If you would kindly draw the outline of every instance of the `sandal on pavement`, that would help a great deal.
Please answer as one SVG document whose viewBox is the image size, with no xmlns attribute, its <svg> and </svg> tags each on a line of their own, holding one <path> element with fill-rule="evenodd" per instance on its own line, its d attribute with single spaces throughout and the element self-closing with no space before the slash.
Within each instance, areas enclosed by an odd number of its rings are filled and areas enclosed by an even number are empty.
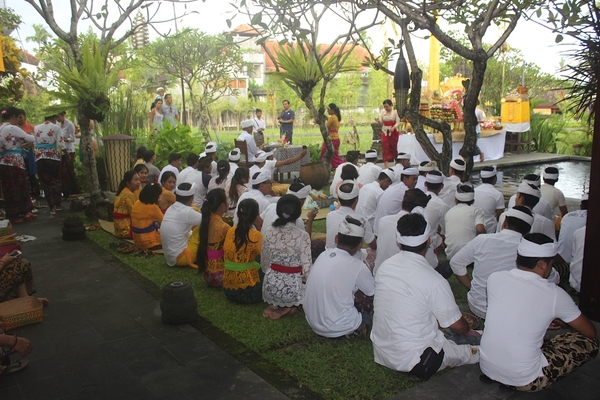
<svg viewBox="0 0 600 400">
<path fill-rule="evenodd" d="M 4 366 L 5 368 L 0 373 L 0 375 L 4 375 L 13 373 L 21 371 L 28 367 L 29 361 L 28 359 L 20 359 L 20 360 L 13 362 L 6 366 Z M 9 359 L 7 355 L 8 360 L 10 361 L 10 357 Z"/>
<path fill-rule="evenodd" d="M 30 214 L 29 216 L 25 216 L 24 221 L 30 221 L 38 217 L 37 216 L 36 214 Z"/>
</svg>

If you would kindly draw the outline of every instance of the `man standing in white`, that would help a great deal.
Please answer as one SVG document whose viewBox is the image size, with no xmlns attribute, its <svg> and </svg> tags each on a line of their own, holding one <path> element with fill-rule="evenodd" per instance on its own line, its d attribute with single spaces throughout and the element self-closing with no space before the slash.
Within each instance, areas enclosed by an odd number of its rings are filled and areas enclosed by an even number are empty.
<svg viewBox="0 0 600 400">
<path fill-rule="evenodd" d="M 481 181 L 482 181 L 481 185 L 475 188 L 475 194 L 474 207 L 478 207 L 483 211 L 486 223 L 485 224 L 487 232 L 493 232 L 496 230 L 498 217 L 504 212 L 505 207 L 504 196 L 495 187 L 497 180 L 497 172 L 495 166 L 486 166 L 480 171 Z"/>
<path fill-rule="evenodd" d="M 247 162 L 253 163 L 255 154 L 258 153 L 259 149 L 252 135 L 254 124 L 253 120 L 246 120 L 241 122 L 241 127 L 243 131 L 238 137 L 237 140 L 242 141 L 240 140 L 246 141 L 247 150 L 248 158 Z"/>
<path fill-rule="evenodd" d="M 449 210 L 445 215 L 446 237 L 445 244 L 447 245 L 445 250 L 448 260 L 451 260 L 456 253 L 464 246 L 478 235 L 486 233 L 483 213 L 480 209 L 473 206 L 474 200 L 474 188 L 469 184 L 459 184 L 456 189 L 455 198 L 456 205 Z"/>
<path fill-rule="evenodd" d="M 549 202 L 552 212 L 556 214 L 556 208 L 558 208 L 561 216 L 564 216 L 568 211 L 567 209 L 564 195 L 561 190 L 555 187 L 555 185 L 559 177 L 559 170 L 555 167 L 547 167 L 543 172 L 544 184 L 540 187 L 542 197 Z"/>
<path fill-rule="evenodd" d="M 340 206 L 337 210 L 328 213 L 326 217 L 326 248 L 331 249 L 336 247 L 336 243 L 335 238 L 337 234 L 337 228 L 347 215 L 357 219 L 363 218 L 361 214 L 355 210 L 359 200 L 359 184 L 352 180 L 347 180 L 342 182 L 338 190 L 338 195 Z M 370 245 L 372 249 L 376 248 L 375 238 L 372 227 L 368 221 L 364 221 L 364 230 L 365 232 L 363 236 L 364 242 Z"/>
<path fill-rule="evenodd" d="M 465 245 L 450 261 L 450 266 L 460 282 L 468 289 L 467 298 L 470 310 L 476 315 L 482 318 L 486 317 L 487 301 L 486 287 L 489 276 L 494 272 L 508 270 L 515 268 L 515 260 L 518 247 L 523 235 L 528 233 L 533 222 L 533 215 L 527 207 L 520 206 L 508 210 L 504 223 L 505 228 L 499 233 L 480 235 Z M 467 271 L 467 266 L 474 263 L 472 280 Z"/>
<path fill-rule="evenodd" d="M 383 263 L 375 277 L 374 317 L 371 338 L 373 345 L 375 362 L 397 371 L 409 372 L 418 378 L 426 380 L 443 368 L 477 363 L 479 359 L 478 347 L 469 345 L 459 345 L 446 339 L 439 327 L 448 328 L 457 335 L 470 335 L 473 343 L 479 343 L 479 334 L 471 330 L 462 315 L 454 299 L 449 283 L 431 267 L 424 257 L 429 243 L 430 230 L 422 209 L 415 208 L 411 214 L 405 215 L 399 219 L 396 236 L 401 249 L 399 253 Z"/>
<path fill-rule="evenodd" d="M 255 118 L 252 120 L 254 124 L 253 128 L 253 132 L 255 140 L 255 142 L 259 148 L 264 144 L 264 132 L 266 129 L 266 124 L 264 119 L 262 119 L 262 109 L 255 109 Z"/>
<path fill-rule="evenodd" d="M 538 214 L 543 216 L 548 219 L 552 220 L 552 211 L 549 203 L 544 199 L 540 198 L 538 202 L 532 210 L 534 214 Z M 539 189 L 541 185 L 541 180 L 540 175 L 536 174 L 527 174 L 522 178 L 522 183 L 527 183 L 532 184 Z M 516 198 L 516 194 L 510 197 L 507 208 L 509 209 L 515 206 Z"/>
<path fill-rule="evenodd" d="M 380 197 L 389 186 L 391 185 L 395 178 L 395 172 L 389 169 L 384 169 L 379 175 L 378 179 L 361 187 L 359 193 L 359 200 L 356 208 L 373 227 L 377 205 Z"/>
<path fill-rule="evenodd" d="M 366 163 L 359 168 L 359 176 L 357 180 L 360 184 L 364 185 L 375 181 L 383 169 L 377 165 L 376 165 L 378 157 L 377 154 L 377 150 L 371 149 L 366 151 L 365 156 Z"/>
<path fill-rule="evenodd" d="M 374 224 L 375 230 L 375 234 L 378 235 L 377 231 L 380 219 L 389 215 L 394 215 L 398 213 L 402 210 L 402 202 L 406 191 L 415 187 L 418 177 L 418 170 L 415 168 L 405 168 L 400 175 L 400 183 L 393 185 L 381 195 L 379 203 L 376 210 Z"/>
<path fill-rule="evenodd" d="M 555 226 L 552 221 L 534 212 L 533 210 L 540 198 L 541 194 L 540 190 L 534 185 L 522 182 L 518 189 L 515 205 L 523 205 L 531 209 L 534 216 L 534 221 L 531 229 L 531 233 L 542 233 L 554 240 L 555 238 Z M 506 212 L 500 216 L 496 232 L 501 232 Z"/>
<path fill-rule="evenodd" d="M 378 227 L 378 250 L 373 271 L 375 275 L 379 267 L 387 260 L 399 252 L 399 248 L 396 236 L 398 220 L 403 216 L 411 212 L 416 207 L 426 208 L 430 198 L 417 188 L 407 190 L 402 201 L 402 210 L 396 214 L 386 216 L 380 219 Z"/>
<path fill-rule="evenodd" d="M 542 234 L 526 234 L 519 245 L 516 263 L 517 268 L 492 274 L 489 278 L 487 287 L 488 299 L 487 317 L 480 347 L 480 368 L 487 378 L 522 391 L 532 392 L 541 390 L 548 387 L 596 356 L 598 352 L 598 339 L 595 327 L 581 312 L 571 298 L 563 289 L 547 280 L 557 251 L 557 244 L 550 238 Z M 561 319 L 576 331 L 544 339 L 548 325 L 556 318 Z"/>
<path fill-rule="evenodd" d="M 457 185 L 461 183 L 464 172 L 466 168 L 466 163 L 462 156 L 451 161 L 449 171 L 450 176 L 445 180 L 444 184 L 444 188 L 440 191 L 439 196 L 448 206 L 450 208 L 454 207 L 455 203 L 455 197 L 456 189 Z"/>
<path fill-rule="evenodd" d="M 574 232 L 582 227 L 586 226 L 588 205 L 588 194 L 584 194 L 582 197 L 579 210 L 573 211 L 566 214 L 561 220 L 559 237 L 558 242 L 558 252 L 564 261 L 571 262 L 572 256 L 572 251 L 571 246 Z"/>
<path fill-rule="evenodd" d="M 349 337 L 368 337 L 368 332 L 371 322 L 371 318 L 369 314 L 359 312 L 354 303 L 355 294 L 360 291 L 367 296 L 374 296 L 374 279 L 366 264 L 359 259 L 356 255 L 361 249 L 365 233 L 364 218 L 356 219 L 348 215 L 339 224 L 335 231 L 336 248 L 327 248 L 317 259 L 312 268 L 306 284 L 306 290 L 303 306 L 307 322 L 316 334 L 328 338 Z"/>
<path fill-rule="evenodd" d="M 170 122 L 171 126 L 176 127 L 176 120 L 179 121 L 179 112 L 177 108 L 173 103 L 171 94 L 164 94 L 164 102 L 161 107 L 161 111 L 164 116 L 164 119 Z"/>
</svg>

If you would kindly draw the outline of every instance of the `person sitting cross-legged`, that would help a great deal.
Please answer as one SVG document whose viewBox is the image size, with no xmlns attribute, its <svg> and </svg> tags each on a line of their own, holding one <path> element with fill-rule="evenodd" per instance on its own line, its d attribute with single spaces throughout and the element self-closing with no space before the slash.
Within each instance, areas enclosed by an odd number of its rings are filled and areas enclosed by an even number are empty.
<svg viewBox="0 0 600 400">
<path fill-rule="evenodd" d="M 308 323 L 315 333 L 326 338 L 355 337 L 367 338 L 372 318 L 372 297 L 374 293 L 374 284 L 373 277 L 366 264 L 356 256 L 362 246 L 365 233 L 365 220 L 361 217 L 356 218 L 347 214 L 340 222 L 337 229 L 338 234 L 335 239 L 336 247 L 326 249 L 317 259 L 311 269 L 307 282 L 303 306 Z M 368 302 L 371 301 L 370 308 Z"/>
<path fill-rule="evenodd" d="M 162 222 L 160 232 L 165 258 L 169 266 L 187 266 L 197 269 L 196 259 L 197 243 L 195 247 L 190 237 L 190 233 L 195 226 L 199 226 L 202 221 L 202 215 L 192 208 L 193 199 L 196 188 L 194 183 L 180 183 L 175 190 L 176 202 L 167 209 Z"/>
<path fill-rule="evenodd" d="M 476 363 L 480 360 L 477 345 L 481 335 L 471 329 L 459 310 L 448 282 L 430 266 L 425 257 L 430 241 L 430 228 L 422 208 L 418 207 L 408 214 L 398 220 L 396 237 L 401 248 L 400 252 L 383 263 L 375 276 L 375 291 L 373 329 L 371 335 L 373 345 L 375 362 L 397 371 L 409 372 L 421 379 L 427 380 L 440 369 Z M 458 344 L 446 338 L 438 326 L 451 330 L 453 340 L 475 344 Z"/>
<path fill-rule="evenodd" d="M 535 392 L 546 388 L 597 356 L 599 343 L 596 328 L 581 312 L 571 297 L 561 288 L 548 280 L 557 251 L 557 243 L 542 233 L 532 233 L 524 236 L 517 250 L 516 268 L 508 271 L 496 272 L 489 277 L 487 285 L 488 304 L 485 327 L 480 346 L 480 368 L 485 375 L 479 378 L 484 381 L 496 381 L 520 391 Z M 557 318 L 565 322 L 576 331 L 545 339 L 546 330 L 551 322 Z"/>
</svg>

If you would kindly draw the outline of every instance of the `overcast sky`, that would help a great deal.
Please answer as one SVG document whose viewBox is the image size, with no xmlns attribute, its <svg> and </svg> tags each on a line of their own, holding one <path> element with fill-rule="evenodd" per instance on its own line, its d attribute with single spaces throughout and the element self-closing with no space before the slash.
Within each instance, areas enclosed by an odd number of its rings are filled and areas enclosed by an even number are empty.
<svg viewBox="0 0 600 400">
<path fill-rule="evenodd" d="M 555 44 L 555 35 L 547 29 L 532 22 L 520 20 L 516 29 L 508 40 L 510 47 L 522 50 L 526 60 L 535 63 L 541 67 L 542 71 L 555 74 L 559 67 L 561 58 L 565 58 L 564 51 L 572 47 Z M 210 34 L 214 34 L 229 30 L 226 23 L 226 18 L 231 18 L 234 14 L 227 1 L 221 0 L 205 0 L 185 4 L 163 2 L 160 6 L 160 15 L 162 19 L 172 18 L 175 5 L 175 12 L 179 15 L 183 14 L 186 6 L 188 11 L 196 10 L 197 14 L 189 15 L 178 21 L 178 27 L 187 26 L 199 29 Z M 23 21 L 18 32 L 11 35 L 17 38 L 25 49 L 32 51 L 35 45 L 25 41 L 26 37 L 33 35 L 32 24 L 45 24 L 45 22 L 29 4 L 22 0 L 4 0 L 7 6 L 11 8 L 22 17 Z M 55 16 L 58 22 L 64 29 L 68 28 L 70 17 L 70 0 L 53 0 Z M 374 47 L 379 47 L 387 45 L 385 35 L 392 35 L 377 27 L 368 33 L 373 40 Z M 428 45 L 426 41 L 417 40 L 414 44 L 418 59 L 428 63 Z M 322 42 L 330 40 L 337 36 L 336 23 L 331 23 L 322 28 Z M 156 29 L 164 34 L 175 30 L 174 21 L 155 25 Z M 498 36 L 496 29 L 491 27 L 485 42 L 493 42 Z M 238 15 L 233 21 L 233 26 L 248 22 L 244 16 Z M 81 21 L 79 31 L 84 32 L 90 24 L 86 21 Z M 150 39 L 156 37 L 157 33 L 150 29 Z M 159 3 L 152 3 L 150 7 L 157 7 Z M 122 5 L 130 0 L 121 0 Z M 427 31 L 418 36 L 426 36 Z"/>
</svg>

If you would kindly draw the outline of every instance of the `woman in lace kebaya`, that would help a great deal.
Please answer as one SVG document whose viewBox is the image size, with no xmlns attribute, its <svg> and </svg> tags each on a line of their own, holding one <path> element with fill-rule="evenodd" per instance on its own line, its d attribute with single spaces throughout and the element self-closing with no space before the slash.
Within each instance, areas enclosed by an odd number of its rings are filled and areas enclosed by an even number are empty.
<svg viewBox="0 0 600 400">
<path fill-rule="evenodd" d="M 297 227 L 295 223 L 302 213 L 302 205 L 300 199 L 292 194 L 282 196 L 277 203 L 277 212 L 278 218 L 271 226 L 266 228 L 262 244 L 261 266 L 265 274 L 263 285 L 263 300 L 270 305 L 263 311 L 263 317 L 274 319 L 278 319 L 285 315 L 297 312 L 304 298 L 306 282 L 311 265 L 311 242 L 310 237 L 306 231 Z"/>
</svg>

